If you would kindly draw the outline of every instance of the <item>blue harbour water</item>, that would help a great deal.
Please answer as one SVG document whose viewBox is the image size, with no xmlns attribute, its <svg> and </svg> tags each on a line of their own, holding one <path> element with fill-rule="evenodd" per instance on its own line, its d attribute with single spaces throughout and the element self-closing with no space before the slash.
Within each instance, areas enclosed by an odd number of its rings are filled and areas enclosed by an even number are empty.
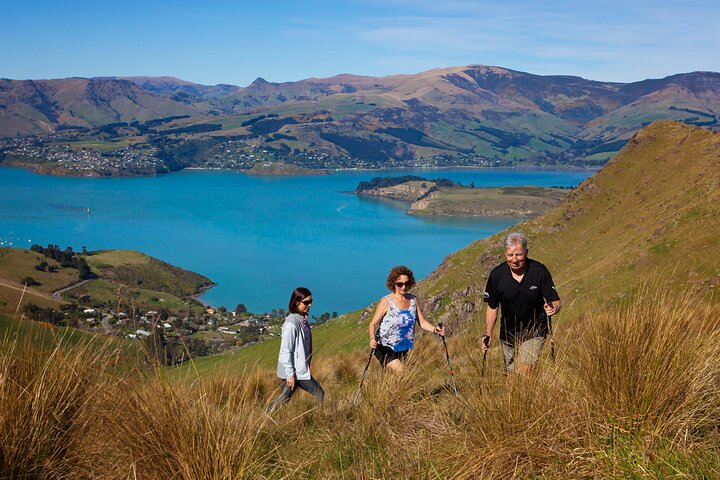
<svg viewBox="0 0 720 480">
<path fill-rule="evenodd" d="M 136 249 L 175 265 L 206 275 L 218 284 L 201 298 L 212 305 L 232 308 L 243 302 L 250 311 L 261 312 L 286 306 L 289 295 L 295 286 L 306 286 L 314 292 L 314 314 L 334 311 L 341 313 L 364 307 L 385 293 L 384 281 L 389 268 L 402 263 L 412 268 L 418 280 L 431 272 L 449 254 L 519 221 L 511 218 L 427 218 L 405 215 L 405 206 L 395 202 L 363 198 L 342 192 L 353 191 L 359 182 L 378 176 L 420 175 L 429 178 L 446 178 L 478 186 L 534 185 L 543 186 L 576 186 L 593 172 L 477 169 L 386 171 L 382 172 L 354 171 L 307 177 L 254 177 L 232 171 L 189 170 L 158 177 L 128 178 L 76 178 L 45 176 L 14 168 L 0 167 L 0 244 L 28 249 L 33 243 L 71 246 L 75 249 Z"/>
</svg>

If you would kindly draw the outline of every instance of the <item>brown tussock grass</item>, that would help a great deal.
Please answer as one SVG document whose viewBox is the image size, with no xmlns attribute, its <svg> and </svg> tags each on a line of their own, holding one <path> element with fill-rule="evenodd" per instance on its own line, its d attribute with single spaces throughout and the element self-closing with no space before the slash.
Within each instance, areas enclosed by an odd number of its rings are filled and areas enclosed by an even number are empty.
<svg viewBox="0 0 720 480">
<path fill-rule="evenodd" d="M 79 453 L 84 447 L 82 439 L 85 433 L 93 428 L 93 420 L 86 413 L 103 393 L 116 387 L 117 379 L 110 374 L 120 353 L 108 341 L 84 342 L 74 345 L 68 343 L 64 335 L 57 336 L 55 347 L 45 351 L 29 338 L 18 339 L 11 333 L 0 340 L 0 478 L 70 478 Z"/>
<path fill-rule="evenodd" d="M 6 340 L 0 355 L 3 478 L 178 479 L 304 478 L 342 479 L 618 478 L 717 478 L 720 454 L 720 306 L 689 295 L 674 299 L 650 282 L 621 306 L 596 308 L 582 317 L 562 319 L 563 340 L 557 342 L 557 359 L 550 361 L 547 348 L 531 379 L 503 375 L 501 350 L 495 345 L 488 354 L 484 377 L 478 335 L 461 335 L 447 340 L 461 397 L 454 396 L 441 342 L 429 335 L 422 335 L 400 375 L 384 372 L 373 358 L 357 406 L 352 401 L 370 349 L 327 358 L 317 351 L 312 370 L 326 391 L 326 402 L 320 406 L 306 392 L 298 391 L 289 403 L 268 416 L 264 412 L 268 401 L 279 392 L 274 371 L 247 368 L 244 372 L 220 372 L 210 378 L 177 379 L 167 370 L 150 370 L 141 374 L 119 373 L 93 352 L 60 345 L 36 362 L 32 344 Z"/>
</svg>

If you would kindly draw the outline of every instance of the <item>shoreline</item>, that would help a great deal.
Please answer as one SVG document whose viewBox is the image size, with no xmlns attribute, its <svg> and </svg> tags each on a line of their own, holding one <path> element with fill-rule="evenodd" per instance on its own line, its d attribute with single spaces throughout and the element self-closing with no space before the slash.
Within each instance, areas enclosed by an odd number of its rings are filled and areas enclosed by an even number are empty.
<svg viewBox="0 0 720 480">
<path fill-rule="evenodd" d="M 180 173 L 184 171 L 204 171 L 233 172 L 253 177 L 304 177 L 321 176 L 354 172 L 369 172 L 416 171 L 420 170 L 429 171 L 472 170 L 505 171 L 550 171 L 573 172 L 598 172 L 603 167 L 584 167 L 561 165 L 528 165 L 500 166 L 496 167 L 471 165 L 443 166 L 424 167 L 420 166 L 365 168 L 354 167 L 350 168 L 339 168 L 317 169 L 327 173 L 288 174 L 284 175 L 267 175 L 249 174 L 248 170 L 212 167 L 187 167 L 174 171 L 141 175 L 132 174 L 100 175 L 89 174 L 85 175 L 59 174 L 40 171 L 40 166 L 31 164 L 24 165 L 14 163 L 6 164 L 0 163 L 0 168 L 12 168 L 27 171 L 37 175 L 57 177 L 97 179 L 132 178 L 151 178 Z"/>
<path fill-rule="evenodd" d="M 205 307 L 215 308 L 210 304 L 200 299 L 201 296 L 211 289 L 219 284 L 212 282 L 210 284 L 201 286 L 198 291 L 188 297 L 196 301 Z"/>
</svg>

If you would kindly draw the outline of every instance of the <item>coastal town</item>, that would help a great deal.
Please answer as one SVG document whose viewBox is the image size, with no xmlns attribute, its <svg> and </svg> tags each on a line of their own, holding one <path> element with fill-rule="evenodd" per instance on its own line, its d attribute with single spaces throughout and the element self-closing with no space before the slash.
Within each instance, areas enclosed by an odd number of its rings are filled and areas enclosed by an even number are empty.
<svg viewBox="0 0 720 480">
<path fill-rule="evenodd" d="M 9 165 L 29 166 L 39 170 L 40 172 L 74 176 L 95 176 L 138 175 L 160 173 L 165 169 L 162 161 L 156 157 L 158 149 L 150 145 L 131 146 L 109 150 L 96 148 L 71 146 L 68 136 L 59 134 L 40 137 L 19 137 L 0 139 L 0 160 Z"/>
<path fill-rule="evenodd" d="M 166 310 L 116 311 L 99 306 L 82 308 L 82 313 L 77 320 L 75 327 L 82 330 L 135 340 L 145 340 L 154 336 L 164 345 L 171 343 L 191 345 L 187 353 L 193 356 L 203 356 L 222 352 L 226 350 L 253 344 L 267 337 L 279 334 L 279 326 L 283 319 L 277 312 L 262 314 L 258 314 L 207 307 L 202 312 L 180 315 L 176 312 L 170 313 Z M 73 315 L 67 312 L 67 316 Z"/>
<path fill-rule="evenodd" d="M 228 310 L 224 307 L 213 308 L 209 306 L 188 308 L 185 313 L 160 308 L 155 310 L 137 307 L 119 311 L 96 302 L 90 302 L 93 306 L 85 306 L 70 297 L 71 303 L 52 311 L 40 309 L 30 304 L 25 309 L 25 315 L 29 318 L 62 326 L 69 326 L 84 331 L 143 342 L 160 363 L 168 365 L 180 363 L 195 357 L 211 355 L 252 345 L 274 336 L 281 336 L 281 329 L 286 313 L 282 308 L 259 314 L 247 312 L 243 304 L 238 305 L 235 310 Z M 312 328 L 316 327 L 338 316 L 337 312 L 313 316 Z"/>
<path fill-rule="evenodd" d="M 127 141 L 99 139 L 74 132 L 69 132 L 38 136 L 0 138 L 0 164 L 30 168 L 40 173 L 70 176 L 135 176 L 163 174 L 187 168 L 247 170 L 262 162 L 281 162 L 307 169 L 326 170 L 397 168 L 422 168 L 464 166 L 489 167 L 509 166 L 510 162 L 496 158 L 491 159 L 460 153 L 455 155 L 441 154 L 423 158 L 401 160 L 392 158 L 376 159 L 358 159 L 347 156 L 333 155 L 322 151 L 291 149 L 284 143 L 271 140 L 275 137 L 241 139 L 237 138 L 215 137 L 201 140 L 163 137 L 162 142 L 152 141 L 131 143 Z"/>
</svg>

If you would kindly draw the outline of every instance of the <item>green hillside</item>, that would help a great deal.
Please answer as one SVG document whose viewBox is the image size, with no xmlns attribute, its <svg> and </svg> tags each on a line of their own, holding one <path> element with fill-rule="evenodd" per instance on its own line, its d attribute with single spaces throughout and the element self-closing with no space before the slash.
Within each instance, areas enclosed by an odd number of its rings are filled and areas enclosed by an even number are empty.
<svg viewBox="0 0 720 480">
<path fill-rule="evenodd" d="M 91 252 L 87 257 L 88 264 L 102 276 L 109 279 L 127 286 L 169 293 L 177 297 L 195 295 L 212 286 L 212 281 L 205 276 L 179 268 L 136 251 L 121 250 Z"/>
</svg>

